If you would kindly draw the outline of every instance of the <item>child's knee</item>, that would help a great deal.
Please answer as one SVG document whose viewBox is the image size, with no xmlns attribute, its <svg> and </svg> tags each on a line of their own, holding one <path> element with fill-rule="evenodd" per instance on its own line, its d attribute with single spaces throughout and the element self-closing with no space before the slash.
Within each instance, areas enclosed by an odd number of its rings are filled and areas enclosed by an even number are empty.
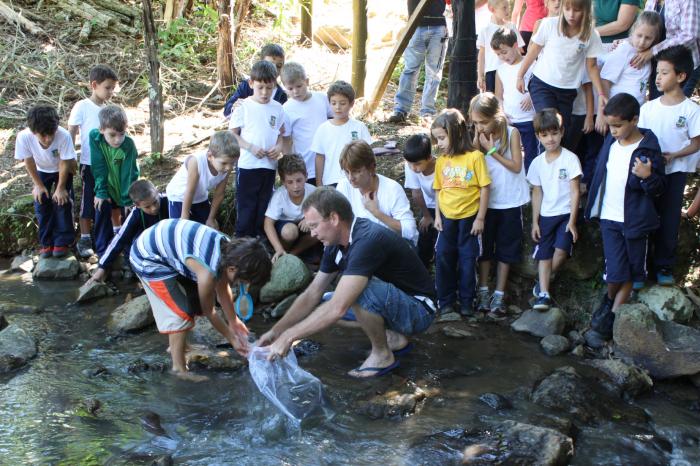
<svg viewBox="0 0 700 466">
<path fill-rule="evenodd" d="M 299 237 L 300 232 L 298 226 L 292 223 L 288 223 L 281 229 L 281 236 L 282 240 L 288 243 L 292 243 L 296 241 Z"/>
</svg>

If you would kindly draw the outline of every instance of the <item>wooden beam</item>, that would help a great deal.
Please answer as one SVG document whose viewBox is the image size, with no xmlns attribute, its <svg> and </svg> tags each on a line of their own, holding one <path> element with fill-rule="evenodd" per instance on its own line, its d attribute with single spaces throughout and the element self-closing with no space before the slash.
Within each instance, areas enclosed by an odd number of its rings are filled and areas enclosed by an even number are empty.
<svg viewBox="0 0 700 466">
<path fill-rule="evenodd" d="M 385 91 L 392 74 L 400 58 L 419 24 L 419 19 L 432 0 L 421 0 L 408 20 L 407 24 L 396 43 L 390 57 L 389 61 L 387 62 L 371 95 L 367 109 L 367 114 L 372 114 L 376 109 Z"/>
<path fill-rule="evenodd" d="M 312 44 L 313 34 L 312 22 L 313 8 L 313 0 L 300 0 L 301 14 L 301 31 L 300 44 L 305 46 L 309 46 Z"/>
<path fill-rule="evenodd" d="M 353 0 L 353 22 L 352 45 L 352 74 L 351 83 L 355 91 L 356 97 L 364 97 L 364 83 L 366 75 L 366 60 L 367 24 L 367 0 Z"/>
<path fill-rule="evenodd" d="M 151 153 L 157 153 L 162 154 L 164 146 L 164 132 L 163 109 L 162 88 L 160 83 L 159 74 L 160 65 L 158 55 L 158 38 L 152 11 L 151 0 L 143 0 L 143 20 L 145 33 L 144 40 L 149 68 L 149 118 L 151 142 Z"/>
</svg>

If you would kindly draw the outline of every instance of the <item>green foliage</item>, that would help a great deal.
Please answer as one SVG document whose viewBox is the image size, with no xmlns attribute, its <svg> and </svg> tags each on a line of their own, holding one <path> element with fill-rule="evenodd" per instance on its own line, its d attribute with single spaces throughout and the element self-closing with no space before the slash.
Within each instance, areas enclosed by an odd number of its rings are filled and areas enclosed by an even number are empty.
<svg viewBox="0 0 700 466">
<path fill-rule="evenodd" d="M 140 165 L 144 168 L 149 168 L 149 169 L 162 164 L 165 161 L 166 157 L 163 153 L 157 152 L 153 152 L 148 155 L 144 157 L 140 161 Z"/>
<path fill-rule="evenodd" d="M 160 28 L 158 32 L 159 44 L 159 54 L 162 61 L 179 70 L 184 70 L 194 67 L 199 67 L 204 63 L 214 61 L 216 57 L 216 51 L 218 12 L 210 6 L 198 1 L 190 18 L 179 18 Z"/>
<path fill-rule="evenodd" d="M 13 254 L 19 251 L 18 239 L 25 238 L 28 240 L 28 246 L 35 244 L 37 240 L 38 227 L 34 220 L 34 214 L 33 199 L 31 194 L 18 197 L 9 208 L 0 210 L 0 254 L 5 255 Z"/>
</svg>

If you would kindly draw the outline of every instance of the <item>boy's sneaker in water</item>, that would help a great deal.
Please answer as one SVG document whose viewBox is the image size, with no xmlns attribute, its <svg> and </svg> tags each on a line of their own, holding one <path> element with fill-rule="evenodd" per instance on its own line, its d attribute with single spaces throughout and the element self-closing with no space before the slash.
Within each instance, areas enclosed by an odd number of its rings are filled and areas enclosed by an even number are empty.
<svg viewBox="0 0 700 466">
<path fill-rule="evenodd" d="M 672 273 L 669 269 L 660 269 L 657 275 L 657 284 L 664 286 L 672 286 L 675 284 Z"/>
<path fill-rule="evenodd" d="M 77 244 L 77 249 L 78 253 L 81 258 L 88 258 L 95 254 L 92 248 L 92 243 L 90 238 L 85 238 L 81 237 Z"/>
<path fill-rule="evenodd" d="M 52 257 L 53 248 L 52 246 L 48 246 L 46 247 L 42 247 L 39 251 L 39 256 L 42 258 L 47 258 Z"/>
<path fill-rule="evenodd" d="M 490 309 L 489 316 L 496 318 L 501 318 L 506 316 L 507 314 L 505 310 L 504 301 L 504 294 L 496 294 L 495 292 L 491 299 L 490 304 Z"/>
<path fill-rule="evenodd" d="M 488 289 L 479 289 L 477 299 L 477 312 L 488 312 L 490 309 L 490 295 Z"/>
<path fill-rule="evenodd" d="M 542 295 L 538 296 L 532 308 L 538 311 L 545 311 L 549 310 L 550 306 L 552 305 L 552 301 L 550 297 L 547 295 Z"/>
<path fill-rule="evenodd" d="M 52 254 L 54 258 L 61 258 L 66 257 L 69 253 L 69 247 L 67 246 L 55 246 L 54 248 L 53 246 Z"/>
</svg>

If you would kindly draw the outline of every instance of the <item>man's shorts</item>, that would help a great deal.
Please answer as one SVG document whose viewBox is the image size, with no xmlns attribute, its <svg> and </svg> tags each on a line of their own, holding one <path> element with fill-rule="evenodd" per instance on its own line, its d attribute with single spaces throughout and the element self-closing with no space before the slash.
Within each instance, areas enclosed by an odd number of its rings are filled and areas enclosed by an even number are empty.
<svg viewBox="0 0 700 466">
<path fill-rule="evenodd" d="M 150 304 L 159 332 L 169 334 L 187 331 L 193 328 L 195 324 L 195 316 L 201 315 L 201 306 L 198 293 L 197 283 L 181 276 L 160 280 L 149 281 L 141 279 L 142 283 Z"/>
<path fill-rule="evenodd" d="M 540 239 L 535 248 L 533 256 L 534 260 L 547 260 L 552 259 L 555 249 L 560 249 L 566 252 L 569 257 L 573 254 L 573 235 L 565 230 L 570 218 L 570 214 L 550 217 L 546 217 L 540 216 L 539 220 L 540 234 Z"/>
<path fill-rule="evenodd" d="M 499 262 L 509 264 L 520 263 L 522 254 L 522 236 L 523 232 L 522 213 L 521 207 L 516 207 L 507 209 L 488 209 L 486 214 L 484 230 L 482 234 L 482 256 L 478 259 L 483 261 L 495 259 Z"/>
<path fill-rule="evenodd" d="M 646 264 L 648 240 L 647 236 L 640 238 L 631 239 L 624 236 L 624 223 L 607 220 L 601 220 L 600 225 L 605 261 L 605 273 L 604 280 L 608 283 L 643 282 L 646 278 Z"/>
</svg>

